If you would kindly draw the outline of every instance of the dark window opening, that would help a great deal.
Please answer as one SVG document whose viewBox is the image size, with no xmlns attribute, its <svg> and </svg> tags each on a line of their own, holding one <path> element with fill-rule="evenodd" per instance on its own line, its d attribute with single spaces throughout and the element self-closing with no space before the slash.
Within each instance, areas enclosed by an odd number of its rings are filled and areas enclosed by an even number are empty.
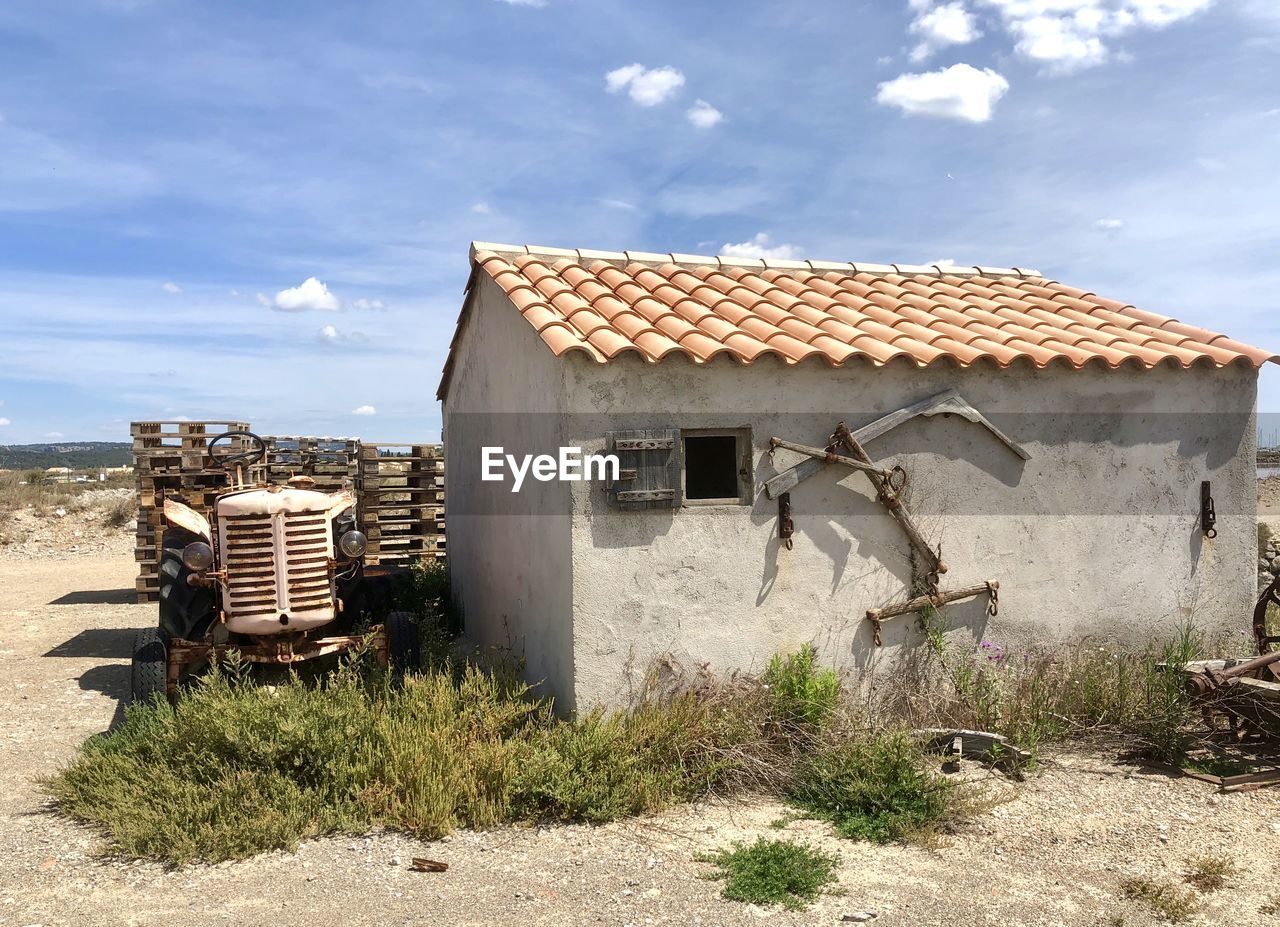
<svg viewBox="0 0 1280 927">
<path fill-rule="evenodd" d="M 685 436 L 684 441 L 685 497 L 692 500 L 707 499 L 736 499 L 740 496 L 737 439 L 734 435 L 710 435 L 706 436 Z"/>
</svg>

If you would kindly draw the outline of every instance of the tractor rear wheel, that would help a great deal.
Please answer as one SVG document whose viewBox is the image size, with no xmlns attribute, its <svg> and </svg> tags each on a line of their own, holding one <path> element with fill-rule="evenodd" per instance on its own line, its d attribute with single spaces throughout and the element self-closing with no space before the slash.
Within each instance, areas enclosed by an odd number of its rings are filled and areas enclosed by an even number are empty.
<svg viewBox="0 0 1280 927">
<path fill-rule="evenodd" d="M 384 633 L 386 634 L 391 667 L 398 671 L 415 670 L 421 666 L 419 628 L 412 614 L 403 610 L 389 613 L 384 622 Z"/>
<path fill-rule="evenodd" d="M 131 703 L 149 703 L 155 693 L 166 698 L 167 664 L 167 651 L 164 640 L 157 628 L 148 628 L 137 631 L 134 641 L 131 672 Z"/>
</svg>

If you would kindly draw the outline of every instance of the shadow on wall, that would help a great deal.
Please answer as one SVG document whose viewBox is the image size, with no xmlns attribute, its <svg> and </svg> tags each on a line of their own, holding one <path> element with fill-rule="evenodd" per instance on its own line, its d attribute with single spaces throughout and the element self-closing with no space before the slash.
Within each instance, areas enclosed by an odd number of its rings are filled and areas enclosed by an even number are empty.
<svg viewBox="0 0 1280 927">
<path fill-rule="evenodd" d="M 610 508 L 604 483 L 591 484 L 589 495 L 592 547 L 598 549 L 624 549 L 650 546 L 657 538 L 667 535 L 672 529 L 677 510 L 669 508 L 637 509 L 633 511 Z"/>
</svg>

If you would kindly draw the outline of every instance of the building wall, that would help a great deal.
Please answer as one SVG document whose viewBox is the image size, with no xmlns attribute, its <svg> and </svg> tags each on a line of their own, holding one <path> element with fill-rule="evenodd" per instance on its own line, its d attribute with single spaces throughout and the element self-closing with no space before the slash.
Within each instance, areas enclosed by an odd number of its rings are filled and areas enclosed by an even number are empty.
<svg viewBox="0 0 1280 927">
<path fill-rule="evenodd" d="M 904 599 L 910 575 L 905 540 L 860 474 L 833 465 L 791 490 L 795 549 L 785 550 L 777 539 L 777 504 L 763 495 L 762 482 L 801 459 L 790 452 L 767 453 L 770 435 L 820 446 L 841 418 L 853 427 L 952 386 L 1032 455 L 1023 462 L 981 427 L 956 417 L 917 419 L 868 444 L 872 458 L 903 464 L 912 479 L 907 501 L 927 539 L 941 542 L 949 570 L 943 589 L 994 578 L 1000 581 L 1000 614 L 988 617 L 985 599 L 947 606 L 948 638 L 959 647 L 990 640 L 1010 650 L 1094 639 L 1139 644 L 1162 638 L 1188 619 L 1214 637 L 1246 629 L 1254 595 L 1256 497 L 1254 475 L 1256 372 L 1249 369 L 1206 370 L 918 369 L 909 366 L 787 367 L 768 358 L 746 367 L 727 362 L 701 367 L 673 357 L 654 367 L 627 356 L 602 366 L 574 354 L 561 360 L 566 375 L 565 440 L 599 451 L 606 431 L 629 428 L 750 426 L 754 451 L 754 504 L 627 512 L 610 509 L 601 485 L 572 484 L 573 683 L 578 705 L 624 702 L 659 657 L 723 672 L 761 670 L 772 654 L 815 642 L 824 661 L 857 675 L 888 668 L 923 639 L 915 615 L 885 621 L 882 648 L 874 648 L 865 610 Z M 1199 524 L 1201 479 L 1211 479 L 1218 517 L 1217 539 L 1204 539 Z"/>
<path fill-rule="evenodd" d="M 519 494 L 510 493 L 511 482 L 481 481 L 481 447 L 498 445 L 515 454 L 553 452 L 560 445 L 565 368 L 518 313 L 490 277 L 480 273 L 443 409 L 447 482 L 446 505 L 448 561 L 454 594 L 462 608 L 465 633 L 475 645 L 508 649 L 526 661 L 526 677 L 556 696 L 562 710 L 573 709 L 572 587 L 568 484 L 528 480 Z"/>
</svg>

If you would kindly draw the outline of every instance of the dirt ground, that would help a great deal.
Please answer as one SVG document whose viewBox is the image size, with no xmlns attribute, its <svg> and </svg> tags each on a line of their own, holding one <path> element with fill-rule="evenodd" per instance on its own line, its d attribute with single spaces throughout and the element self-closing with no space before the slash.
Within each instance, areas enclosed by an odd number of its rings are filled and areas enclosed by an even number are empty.
<svg viewBox="0 0 1280 927">
<path fill-rule="evenodd" d="M 819 822 L 794 822 L 783 831 L 840 855 L 840 887 L 804 912 L 762 909 L 723 900 L 696 853 L 779 833 L 769 827 L 786 809 L 771 802 L 710 803 L 620 824 L 466 832 L 432 845 L 390 833 L 306 842 L 296 853 L 276 853 L 239 863 L 169 871 L 151 864 L 97 859 L 98 836 L 51 813 L 33 779 L 66 763 L 82 740 L 108 728 L 125 691 L 132 629 L 152 623 L 152 607 L 132 604 L 134 565 L 127 551 L 112 543 L 107 553 L 64 550 L 61 557 L 30 557 L 0 550 L 0 903 L 0 925 L 139 925 L 492 924 L 719 925 L 724 924 L 833 925 L 874 913 L 874 925 L 1078 925 L 1158 923 L 1140 903 L 1121 899 L 1119 883 L 1126 874 L 1178 881 L 1188 860 L 1200 854 L 1226 854 L 1243 868 L 1229 889 L 1205 897 L 1193 923 L 1266 924 L 1278 921 L 1259 912 L 1277 886 L 1271 860 L 1280 835 L 1280 789 L 1217 797 L 1209 785 L 1077 755 L 1057 756 L 1036 777 L 1016 787 L 992 777 L 992 793 L 1006 799 L 941 848 L 877 847 L 835 839 Z M 426 856 L 451 865 L 443 875 L 408 871 L 412 856 Z"/>
</svg>

